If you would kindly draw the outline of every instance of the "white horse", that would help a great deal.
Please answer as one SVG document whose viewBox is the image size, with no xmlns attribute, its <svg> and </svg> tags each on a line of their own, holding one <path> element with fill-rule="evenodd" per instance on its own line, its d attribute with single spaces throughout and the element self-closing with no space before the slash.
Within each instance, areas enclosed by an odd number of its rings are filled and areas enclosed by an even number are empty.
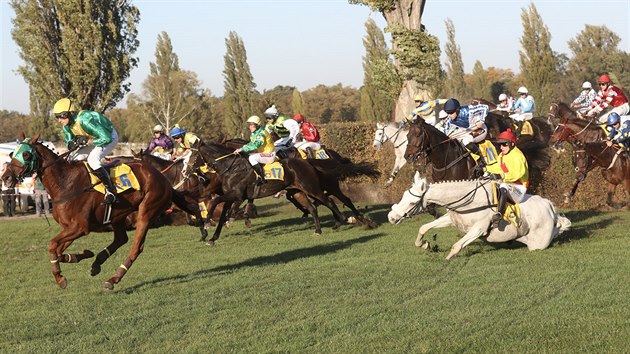
<svg viewBox="0 0 630 354">
<path fill-rule="evenodd" d="M 398 123 L 391 123 L 385 124 L 381 123 L 377 123 L 377 127 L 374 138 L 373 147 L 378 150 L 383 144 L 389 141 L 394 145 L 394 150 L 396 159 L 395 160 L 394 166 L 389 178 L 386 182 L 386 186 L 389 186 L 393 181 L 399 171 L 406 163 L 404 156 L 407 145 L 407 134 L 409 130 L 404 127 L 399 127 Z"/>
<path fill-rule="evenodd" d="M 453 245 L 450 252 L 446 258 L 449 259 L 455 255 L 463 248 L 479 237 L 487 235 L 488 242 L 504 242 L 515 240 L 526 245 L 530 251 L 543 249 L 547 248 L 555 237 L 570 228 L 571 224 L 569 219 L 557 213 L 551 201 L 536 195 L 527 195 L 520 205 L 522 223 L 518 228 L 502 219 L 498 229 L 490 229 L 492 216 L 496 211 L 496 206 L 492 201 L 492 183 L 488 180 L 473 180 L 444 182 L 428 184 L 425 178 L 416 173 L 412 187 L 404 193 L 400 202 L 393 205 L 388 217 L 390 223 L 395 224 L 419 212 L 431 203 L 445 207 L 448 211 L 445 215 L 420 227 L 415 243 L 417 247 L 429 248 L 429 242 L 422 239 L 431 228 L 440 228 L 452 225 L 465 234 L 460 240 Z"/>
</svg>

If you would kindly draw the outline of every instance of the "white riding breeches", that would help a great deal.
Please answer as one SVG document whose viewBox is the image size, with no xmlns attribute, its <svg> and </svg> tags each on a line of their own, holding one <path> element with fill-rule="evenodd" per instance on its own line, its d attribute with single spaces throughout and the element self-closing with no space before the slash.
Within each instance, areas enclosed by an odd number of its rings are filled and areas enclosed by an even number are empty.
<svg viewBox="0 0 630 354">
<path fill-rule="evenodd" d="M 520 121 L 531 120 L 533 117 L 533 113 L 529 112 L 525 113 L 515 113 L 509 116 L 511 118 L 516 121 Z"/>
<path fill-rule="evenodd" d="M 598 119 L 599 123 L 602 124 L 606 124 L 607 122 L 608 115 L 613 112 L 617 113 L 621 116 L 628 115 L 630 112 L 630 104 L 626 103 L 614 108 L 613 109 L 606 113 L 601 115 Z"/>
<path fill-rule="evenodd" d="M 460 137 L 459 138 L 460 142 L 465 146 L 472 142 L 477 143 L 482 141 L 486 138 L 487 134 L 487 127 L 484 125 L 482 128 L 482 133 L 476 136 L 474 136 L 471 134 L 465 134 Z"/>
<path fill-rule="evenodd" d="M 287 143 L 292 140 L 290 136 L 286 136 L 288 137 L 283 137 L 275 141 L 274 144 L 276 151 L 283 150 L 287 149 L 293 146 L 293 144 L 289 144 L 287 147 Z"/>
<path fill-rule="evenodd" d="M 81 148 L 76 151 L 69 160 L 80 161 L 87 160 L 88 164 L 92 170 L 98 170 L 102 165 L 100 161 L 113 151 L 118 142 L 118 135 L 115 129 L 112 132 L 112 140 L 109 144 L 100 147 L 92 145 L 88 145 Z"/>
<path fill-rule="evenodd" d="M 249 155 L 248 159 L 249 163 L 253 166 L 260 163 L 265 164 L 271 163 L 275 161 L 275 157 L 276 153 L 274 152 L 270 152 L 272 153 L 254 153 Z"/>
<path fill-rule="evenodd" d="M 526 187 L 525 186 L 520 184 L 510 183 L 508 183 L 504 182 L 499 184 L 500 188 L 503 188 L 507 190 L 510 198 L 511 198 L 513 202 L 518 203 L 522 202 L 524 198 L 527 191 Z"/>
<path fill-rule="evenodd" d="M 307 148 L 310 148 L 314 151 L 316 151 L 320 149 L 321 148 L 321 144 L 318 142 L 314 142 L 302 141 L 304 142 L 299 142 L 294 145 L 295 147 L 299 149 L 304 150 Z"/>
</svg>

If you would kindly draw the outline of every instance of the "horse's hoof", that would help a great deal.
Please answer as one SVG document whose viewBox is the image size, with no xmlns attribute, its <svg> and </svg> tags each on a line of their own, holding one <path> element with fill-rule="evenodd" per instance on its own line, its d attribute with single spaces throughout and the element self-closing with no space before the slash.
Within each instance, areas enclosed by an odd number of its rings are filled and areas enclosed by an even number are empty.
<svg viewBox="0 0 630 354">
<path fill-rule="evenodd" d="M 82 253 L 83 258 L 85 259 L 87 258 L 91 258 L 95 256 L 95 255 L 92 251 L 88 250 L 83 250 Z"/>
<path fill-rule="evenodd" d="M 95 276 L 99 274 L 101 271 L 101 267 L 99 266 L 93 266 L 91 269 L 91 276 Z"/>
<path fill-rule="evenodd" d="M 356 224 L 357 222 L 357 218 L 353 217 L 355 216 L 351 216 L 347 218 L 347 223 L 350 224 Z"/>
<path fill-rule="evenodd" d="M 249 228 L 253 225 L 252 224 L 250 219 L 246 219 L 244 222 L 246 227 Z"/>
<path fill-rule="evenodd" d="M 66 278 L 64 277 L 60 277 L 62 278 L 58 281 L 58 285 L 61 289 L 65 289 L 67 287 L 67 283 L 68 283 Z"/>
<path fill-rule="evenodd" d="M 232 224 L 230 221 L 226 221 L 224 224 L 225 228 L 227 229 L 231 228 Z"/>
<path fill-rule="evenodd" d="M 420 247 L 425 250 L 429 250 L 430 248 L 430 242 L 428 241 L 423 241 L 422 245 Z"/>
<path fill-rule="evenodd" d="M 316 232 L 312 235 L 315 236 L 321 236 L 321 231 L 320 233 Z"/>
<path fill-rule="evenodd" d="M 210 240 L 206 242 L 206 245 L 210 247 L 211 247 L 215 246 L 215 242 L 211 240 Z"/>
<path fill-rule="evenodd" d="M 309 216 L 309 214 L 307 213 L 303 213 L 302 218 L 308 218 Z"/>
<path fill-rule="evenodd" d="M 103 289 L 107 291 L 112 291 L 114 288 L 114 284 L 113 284 L 108 281 L 107 281 L 103 283 Z"/>
</svg>

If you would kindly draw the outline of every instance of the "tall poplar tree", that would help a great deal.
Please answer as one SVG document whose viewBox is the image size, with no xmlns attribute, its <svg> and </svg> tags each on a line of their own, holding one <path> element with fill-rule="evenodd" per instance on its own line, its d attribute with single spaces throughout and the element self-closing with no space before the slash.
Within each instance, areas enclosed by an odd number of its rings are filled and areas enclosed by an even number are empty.
<svg viewBox="0 0 630 354">
<path fill-rule="evenodd" d="M 483 98 L 492 101 L 490 94 L 491 89 L 488 80 L 487 74 L 479 60 L 477 60 L 474 65 L 472 75 L 471 89 L 473 98 Z"/>
<path fill-rule="evenodd" d="M 464 78 L 464 66 L 462 58 L 461 50 L 455 39 L 455 27 L 451 19 L 447 18 L 445 22 L 447 33 L 447 42 L 445 46 L 446 62 L 446 74 L 445 87 L 447 96 L 457 98 L 461 100 L 468 99 L 468 90 Z"/>
<path fill-rule="evenodd" d="M 535 114 L 540 115 L 546 113 L 550 103 L 553 100 L 554 86 L 558 79 L 557 66 L 557 61 L 552 50 L 550 45 L 551 35 L 546 25 L 545 25 L 533 2 L 528 9 L 523 8 L 521 16 L 523 27 L 523 34 L 520 41 L 523 49 L 519 51 L 522 85 L 527 87 L 530 94 L 534 97 L 536 104 Z"/>
<path fill-rule="evenodd" d="M 255 112 L 255 85 L 247 60 L 246 50 L 243 42 L 236 32 L 231 31 L 225 41 L 226 45 L 226 53 L 223 60 L 225 64 L 223 73 L 224 79 L 224 126 L 227 133 L 232 136 L 241 136 L 245 131 L 244 123 L 248 117 Z"/>
<path fill-rule="evenodd" d="M 296 88 L 293 89 L 292 98 L 292 103 L 291 103 L 293 114 L 305 114 L 304 105 L 304 101 L 300 91 Z"/>
</svg>

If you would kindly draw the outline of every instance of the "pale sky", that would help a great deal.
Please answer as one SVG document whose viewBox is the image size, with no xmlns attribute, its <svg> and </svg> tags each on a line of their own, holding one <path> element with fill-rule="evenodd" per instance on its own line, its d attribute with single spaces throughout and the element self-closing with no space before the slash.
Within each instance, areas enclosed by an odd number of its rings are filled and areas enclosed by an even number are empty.
<svg viewBox="0 0 630 354">
<path fill-rule="evenodd" d="M 302 91 L 320 84 L 333 85 L 339 83 L 359 89 L 363 80 L 362 58 L 364 54 L 362 40 L 365 35 L 364 23 L 370 15 L 382 27 L 386 24 L 379 13 L 371 13 L 368 7 L 348 4 L 346 0 L 281 0 L 265 1 L 243 0 L 135 0 L 134 4 L 141 10 L 139 29 L 140 46 L 135 54 L 140 60 L 139 66 L 131 71 L 132 92 L 141 93 L 141 84 L 149 72 L 149 63 L 155 60 L 154 53 L 158 34 L 164 31 L 168 32 L 183 69 L 196 72 L 203 86 L 218 96 L 222 95 L 225 40 L 231 30 L 236 31 L 245 43 L 250 67 L 259 91 L 280 85 L 295 86 Z M 511 0 L 427 0 L 422 21 L 429 32 L 439 38 L 442 51 L 446 42 L 445 19 L 450 17 L 455 25 L 456 37 L 461 49 L 466 72 L 471 72 L 475 61 L 479 59 L 485 68 L 492 66 L 519 71 L 520 39 L 522 35 L 521 12 L 531 1 Z M 620 48 L 630 53 L 630 0 L 539 0 L 534 2 L 552 36 L 551 46 L 554 51 L 570 54 L 567 41 L 583 30 L 585 24 L 605 25 L 622 38 Z M 0 47 L 0 109 L 29 113 L 28 86 L 15 70 L 22 63 L 10 33 L 14 14 L 7 0 L 0 0 L 0 25 L 2 32 Z M 117 105 L 124 106 L 125 99 Z"/>
</svg>

